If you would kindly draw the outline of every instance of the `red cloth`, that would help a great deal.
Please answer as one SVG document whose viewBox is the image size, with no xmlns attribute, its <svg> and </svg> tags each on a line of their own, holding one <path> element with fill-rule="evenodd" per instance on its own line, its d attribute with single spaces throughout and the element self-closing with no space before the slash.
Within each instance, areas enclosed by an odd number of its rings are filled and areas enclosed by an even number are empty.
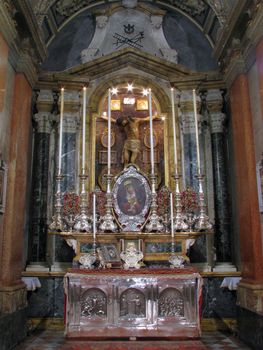
<svg viewBox="0 0 263 350">
<path fill-rule="evenodd" d="M 187 268 L 172 268 L 174 269 L 166 268 L 167 269 L 163 268 L 162 269 L 158 268 L 151 268 L 131 269 L 127 270 L 121 269 L 91 269 L 93 270 L 77 268 L 79 269 L 68 269 L 68 273 L 84 274 L 93 275 L 100 275 L 98 274 L 107 275 L 146 275 L 150 274 L 155 275 L 155 274 L 174 275 L 178 275 L 191 274 L 198 273 L 198 272 L 195 268 L 189 267 L 185 267 Z"/>
</svg>

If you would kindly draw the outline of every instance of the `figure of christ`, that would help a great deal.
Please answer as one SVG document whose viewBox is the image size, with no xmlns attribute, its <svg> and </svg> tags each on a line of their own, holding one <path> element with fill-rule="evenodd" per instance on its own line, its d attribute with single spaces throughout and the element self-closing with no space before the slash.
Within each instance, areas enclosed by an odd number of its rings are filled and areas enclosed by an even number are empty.
<svg viewBox="0 0 263 350">
<path fill-rule="evenodd" d="M 124 163 L 124 167 L 131 163 L 135 163 L 141 150 L 141 142 L 139 136 L 139 124 L 142 122 L 149 121 L 149 117 L 143 118 L 134 118 L 130 116 L 126 116 L 128 117 L 121 117 L 117 119 L 117 125 L 119 125 L 123 127 L 126 135 L 126 139 L 125 139 L 123 148 L 122 157 L 122 162 Z"/>
</svg>

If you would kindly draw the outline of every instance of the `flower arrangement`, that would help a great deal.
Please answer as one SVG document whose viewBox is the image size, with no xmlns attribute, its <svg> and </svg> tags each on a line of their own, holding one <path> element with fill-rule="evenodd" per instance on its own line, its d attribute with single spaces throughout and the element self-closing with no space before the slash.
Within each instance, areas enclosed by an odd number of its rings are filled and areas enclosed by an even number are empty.
<svg viewBox="0 0 263 350">
<path fill-rule="evenodd" d="M 170 193 L 169 189 L 165 186 L 164 186 L 158 191 L 157 196 L 157 202 L 158 208 L 157 206 L 158 215 L 163 216 L 163 215 L 168 214 L 169 208 L 169 197 Z"/>
<path fill-rule="evenodd" d="M 192 187 L 188 187 L 183 191 L 182 191 L 180 195 L 181 197 L 182 212 L 195 212 L 198 208 L 198 198 L 197 194 Z"/>
<path fill-rule="evenodd" d="M 65 216 L 72 215 L 76 215 L 80 213 L 80 200 L 79 196 L 75 193 L 71 192 L 65 192 L 63 198 L 63 212 Z"/>
</svg>

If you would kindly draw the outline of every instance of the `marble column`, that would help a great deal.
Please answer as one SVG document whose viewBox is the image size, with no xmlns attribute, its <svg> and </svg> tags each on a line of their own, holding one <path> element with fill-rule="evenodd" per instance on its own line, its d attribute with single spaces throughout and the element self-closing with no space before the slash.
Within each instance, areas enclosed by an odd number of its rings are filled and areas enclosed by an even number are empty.
<svg viewBox="0 0 263 350">
<path fill-rule="evenodd" d="M 48 195 L 49 160 L 50 135 L 52 127 L 51 112 L 53 101 L 53 96 L 51 91 L 47 90 L 41 90 L 38 97 L 37 102 L 38 113 L 34 115 L 35 128 L 34 141 L 33 166 L 32 177 L 31 216 L 30 217 L 31 221 L 29 245 L 29 258 L 30 262 L 46 262 L 46 251 L 48 227 L 47 217 Z"/>
<path fill-rule="evenodd" d="M 217 262 L 231 262 L 231 233 L 230 212 L 227 177 L 227 166 L 226 143 L 226 136 L 224 132 L 224 122 L 226 117 L 224 113 L 222 113 L 222 96 L 220 90 L 209 90 L 206 98 L 209 112 L 211 133 L 212 149 L 213 174 L 214 184 L 215 221 L 215 237 L 216 259 Z"/>
<path fill-rule="evenodd" d="M 192 187 L 196 190 L 198 189 L 198 185 L 197 180 L 195 177 L 197 174 L 197 152 L 195 130 L 195 124 L 193 106 L 193 98 L 192 91 L 183 91 L 181 94 L 181 117 L 180 124 L 181 122 L 182 144 L 182 150 L 183 154 L 182 158 L 184 161 L 184 167 L 183 165 L 184 172 L 183 177 L 184 183 L 186 187 Z M 200 100 L 197 95 L 197 112 L 200 108 Z M 200 122 L 199 124 L 199 134 L 200 132 Z M 200 121 L 200 116 L 198 113 L 198 117 Z M 201 158 L 202 156 L 202 150 L 201 153 Z M 201 161 L 202 164 L 202 158 Z"/>
<path fill-rule="evenodd" d="M 14 81 L 14 89 L 12 107 L 12 112 L 10 130 L 10 144 L 8 160 L 7 200 L 6 205 L 6 210 L 3 218 L 4 222 L 2 240 L 1 274 L 0 301 L 1 314 L 9 314 L 26 307 L 26 288 L 24 284 L 21 280 L 21 273 L 24 267 L 23 262 L 25 217 L 26 209 L 26 197 L 29 190 L 27 183 L 31 153 L 29 148 L 29 144 L 31 125 L 31 106 L 32 90 L 27 80 L 23 74 L 16 74 Z"/>
<path fill-rule="evenodd" d="M 78 153 L 76 149 L 77 135 L 79 128 L 80 104 L 80 96 L 78 91 L 69 91 L 65 90 L 64 99 L 65 103 L 64 107 L 63 130 L 62 157 L 62 173 L 64 177 L 62 181 L 62 192 L 71 191 L 76 192 L 76 184 L 78 175 L 77 171 Z M 73 251 L 61 237 L 56 236 L 54 244 L 53 261 L 52 270 L 63 269 L 63 263 L 67 264 L 72 262 L 74 255 Z M 56 155 L 56 161 L 59 159 Z M 58 149 L 56 146 L 56 153 Z"/>
<path fill-rule="evenodd" d="M 257 188 L 255 156 L 252 119 L 249 96 L 248 80 L 246 74 L 239 74 L 230 89 L 231 114 L 232 118 L 233 136 L 235 159 L 236 181 L 236 202 L 238 213 L 240 240 L 241 266 L 243 280 L 243 284 L 247 282 L 252 284 L 259 283 L 263 286 L 263 264 L 262 235 L 261 230 Z"/>
<path fill-rule="evenodd" d="M 195 129 L 195 123 L 193 105 L 193 96 L 192 91 L 183 91 L 181 94 L 181 121 L 180 119 L 182 138 L 182 150 L 183 154 L 182 157 L 184 163 L 182 168 L 184 169 L 183 178 L 185 187 L 192 187 L 197 193 L 198 189 L 198 182 L 196 178 L 197 172 L 197 153 Z M 190 248 L 189 255 L 191 263 L 197 264 L 200 269 L 205 270 L 210 269 L 207 265 L 207 244 L 205 236 L 201 236 L 196 241 L 194 245 Z M 198 127 L 199 131 L 201 166 L 201 172 L 204 172 L 204 144 L 203 136 L 201 133 L 201 121 L 202 117 L 199 113 L 201 104 L 200 103 L 200 97 L 197 95 L 197 110 L 199 123 Z"/>
</svg>

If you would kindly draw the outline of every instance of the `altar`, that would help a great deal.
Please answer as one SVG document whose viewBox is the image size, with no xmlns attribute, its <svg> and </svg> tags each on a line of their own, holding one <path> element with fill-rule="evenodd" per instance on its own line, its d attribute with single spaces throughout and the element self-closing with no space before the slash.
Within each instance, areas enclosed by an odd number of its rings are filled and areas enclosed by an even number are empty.
<svg viewBox="0 0 263 350">
<path fill-rule="evenodd" d="M 197 171 L 195 186 L 182 189 L 183 184 L 179 170 L 183 167 L 177 153 L 177 133 L 174 105 L 174 90 L 171 88 L 172 112 L 171 118 L 173 153 L 173 162 L 167 161 L 168 147 L 162 116 L 159 114 L 157 97 L 152 95 L 151 89 L 141 90 L 140 86 L 128 88 L 121 83 L 117 88 L 109 89 L 102 98 L 100 116 L 94 121 L 93 130 L 90 135 L 94 143 L 93 152 L 86 145 L 86 87 L 83 88 L 82 109 L 82 144 L 78 191 L 65 190 L 65 181 L 61 170 L 62 162 L 62 147 L 60 141 L 58 156 L 59 161 L 53 218 L 50 226 L 50 234 L 60 236 L 74 250 L 75 256 L 72 262 L 72 268 L 67 271 L 64 281 L 66 298 L 65 305 L 65 332 L 68 338 L 155 338 L 188 339 L 200 337 L 200 315 L 199 311 L 202 289 L 202 279 L 198 272 L 191 266 L 188 255 L 189 247 L 194 244 L 196 238 L 212 232 L 213 226 L 207 213 L 206 200 L 204 190 L 204 177 L 201 172 L 201 166 L 195 89 L 193 92 L 193 101 L 196 131 Z M 63 126 L 64 89 L 61 89 L 61 101 L 60 126 Z M 87 153 L 95 166 L 88 167 L 86 159 Z"/>
<path fill-rule="evenodd" d="M 199 311 L 202 286 L 201 276 L 191 267 L 180 269 L 142 269 L 138 271 L 132 270 L 126 271 L 122 269 L 94 270 L 70 269 L 64 278 L 66 299 L 65 328 L 66 336 L 70 338 L 115 338 L 119 337 L 133 339 L 138 337 L 149 338 L 160 338 L 187 339 L 200 337 L 200 322 Z"/>
</svg>

